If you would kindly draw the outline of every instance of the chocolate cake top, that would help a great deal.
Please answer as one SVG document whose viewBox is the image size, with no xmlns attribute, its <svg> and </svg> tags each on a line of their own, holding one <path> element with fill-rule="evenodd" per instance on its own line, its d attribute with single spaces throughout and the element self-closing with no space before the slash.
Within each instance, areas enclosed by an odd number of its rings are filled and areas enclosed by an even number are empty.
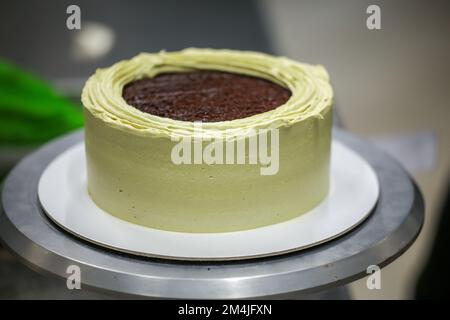
<svg viewBox="0 0 450 320">
<path fill-rule="evenodd" d="M 196 71 L 194 72 L 172 73 L 160 74 L 153 78 L 145 78 L 131 82 L 124 87 L 122 95 L 128 104 L 142 111 L 154 115 L 184 121 L 217 122 L 244 118 L 269 111 L 285 103 L 292 94 L 289 90 L 264 79 L 237 74 L 215 71 Z"/>
</svg>

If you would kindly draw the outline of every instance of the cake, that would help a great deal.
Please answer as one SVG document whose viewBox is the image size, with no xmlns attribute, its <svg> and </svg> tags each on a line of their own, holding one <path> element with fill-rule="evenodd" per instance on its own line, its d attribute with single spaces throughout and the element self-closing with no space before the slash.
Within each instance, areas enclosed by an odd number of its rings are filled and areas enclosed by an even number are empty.
<svg viewBox="0 0 450 320">
<path fill-rule="evenodd" d="M 186 49 L 178 52 L 143 53 L 129 60 L 121 61 L 106 69 L 100 69 L 88 79 L 82 94 L 85 118 L 85 142 L 89 195 L 100 208 L 118 218 L 147 227 L 178 232 L 227 232 L 245 230 L 274 224 L 298 217 L 318 205 L 327 195 L 329 188 L 329 175 L 333 93 L 326 70 L 321 65 L 311 65 L 256 52 L 203 49 Z"/>
</svg>

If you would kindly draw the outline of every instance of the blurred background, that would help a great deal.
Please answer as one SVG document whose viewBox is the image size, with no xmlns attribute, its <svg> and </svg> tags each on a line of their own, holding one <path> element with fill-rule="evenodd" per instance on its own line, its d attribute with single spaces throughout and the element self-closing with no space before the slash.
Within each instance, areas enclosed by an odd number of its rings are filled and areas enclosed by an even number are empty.
<svg viewBox="0 0 450 320">
<path fill-rule="evenodd" d="M 436 290 L 433 285 L 435 270 L 447 271 L 442 266 L 448 266 L 448 218 L 444 215 L 450 165 L 450 1 L 431 2 L 412 0 L 382 1 L 351 0 L 339 1 L 250 0 L 126 1 L 31 1 L 17 0 L 2 3 L 0 13 L 0 176 L 4 177 L 12 166 L 23 156 L 45 142 L 64 133 L 83 126 L 79 95 L 84 82 L 95 70 L 144 51 L 177 50 L 190 46 L 262 51 L 311 63 L 322 63 L 330 73 L 336 96 L 335 104 L 341 123 L 347 130 L 367 138 L 399 160 L 417 181 L 426 201 L 426 221 L 420 237 L 405 254 L 382 270 L 382 290 L 367 290 L 365 278 L 350 285 L 352 297 L 356 299 L 407 299 L 416 297 L 417 283 L 426 297 Z M 51 279 L 29 270 L 0 247 L 0 298 L 34 298 L 105 297 L 94 293 L 75 293 L 67 291 L 63 282 Z M 66 25 L 68 5 L 77 4 L 81 10 L 81 30 L 69 30 Z M 373 3 L 381 8 L 381 30 L 368 30 L 366 9 Z M 438 228 L 442 229 L 438 247 L 434 246 Z M 444 275 L 441 286 L 448 281 Z"/>
</svg>

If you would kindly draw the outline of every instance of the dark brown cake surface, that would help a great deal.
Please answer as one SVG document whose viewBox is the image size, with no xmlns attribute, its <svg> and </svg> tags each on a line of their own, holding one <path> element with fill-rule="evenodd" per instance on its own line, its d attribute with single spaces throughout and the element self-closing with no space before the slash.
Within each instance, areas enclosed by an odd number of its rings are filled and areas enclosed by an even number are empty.
<svg viewBox="0 0 450 320">
<path fill-rule="evenodd" d="M 194 71 L 196 72 L 160 74 L 153 78 L 146 78 L 134 81 L 126 85 L 123 90 L 123 97 L 128 104 L 144 112 L 154 115 L 184 121 L 218 122 L 243 118 L 269 111 L 285 103 L 292 94 L 289 90 L 269 81 L 263 79 L 242 75 L 216 71 Z"/>
</svg>

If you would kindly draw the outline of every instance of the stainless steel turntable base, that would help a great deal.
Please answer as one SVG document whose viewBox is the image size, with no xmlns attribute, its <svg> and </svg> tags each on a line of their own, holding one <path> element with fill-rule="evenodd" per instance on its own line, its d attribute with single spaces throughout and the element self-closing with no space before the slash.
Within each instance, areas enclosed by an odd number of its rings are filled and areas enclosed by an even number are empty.
<svg viewBox="0 0 450 320">
<path fill-rule="evenodd" d="M 82 286 L 124 296 L 163 298 L 204 298 L 208 299 L 257 298 L 331 297 L 324 291 L 346 294 L 340 286 L 365 276 L 368 265 L 383 266 L 391 262 L 408 248 L 419 234 L 424 218 L 424 208 L 422 196 L 414 183 L 397 162 L 366 141 L 340 130 L 336 130 L 333 136 L 355 150 L 371 164 L 377 173 L 381 189 L 379 201 L 371 216 L 357 228 L 341 237 L 314 248 L 276 257 L 233 262 L 187 263 L 145 258 L 122 254 L 87 243 L 61 230 L 50 221 L 41 210 L 37 197 L 37 186 L 40 175 L 50 161 L 64 150 L 83 139 L 82 132 L 71 134 L 48 144 L 23 160 L 10 174 L 4 184 L 2 199 L 3 210 L 0 214 L 0 235 L 5 246 L 15 253 L 21 260 L 34 269 L 66 278 L 67 266 L 74 265 L 80 266 Z"/>
</svg>

